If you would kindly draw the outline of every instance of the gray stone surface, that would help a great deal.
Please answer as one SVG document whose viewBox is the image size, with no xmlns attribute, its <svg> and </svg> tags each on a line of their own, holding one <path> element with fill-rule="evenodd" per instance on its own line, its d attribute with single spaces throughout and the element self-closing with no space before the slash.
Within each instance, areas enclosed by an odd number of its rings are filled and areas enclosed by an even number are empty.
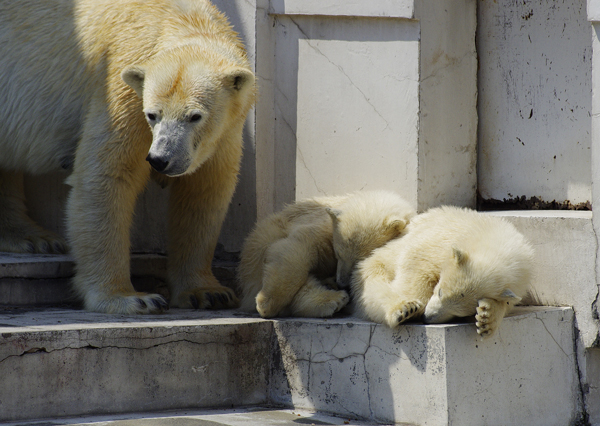
<svg viewBox="0 0 600 426">
<path fill-rule="evenodd" d="M 211 311 L 173 310 L 166 314 L 149 316 L 115 316 L 63 309 L 4 309 L 0 314 L 0 421 L 9 421 L 180 409 L 226 408 L 268 404 L 378 422 L 435 425 L 524 424 L 531 425 L 566 424 L 579 420 L 582 409 L 574 346 L 573 309 L 534 307 L 518 309 L 504 320 L 497 334 L 487 340 L 480 340 L 471 321 L 440 325 L 406 324 L 395 330 L 354 318 L 265 320 L 235 311 Z M 171 424 L 193 424 L 182 418 Z M 195 420 L 219 422 L 215 418 Z"/>
<path fill-rule="evenodd" d="M 352 319 L 338 319 L 326 321 L 281 320 L 274 323 L 277 337 L 276 349 L 281 353 L 281 364 L 274 369 L 270 392 L 273 402 L 292 406 L 390 422 L 394 421 L 428 425 L 479 425 L 483 424 L 528 425 L 569 424 L 579 417 L 582 408 L 573 342 L 573 311 L 568 308 L 521 308 L 504 320 L 498 333 L 488 340 L 481 340 L 471 323 L 439 325 L 410 324 L 393 331 L 383 326 Z"/>
<path fill-rule="evenodd" d="M 93 414 L 103 414 L 165 409 L 239 406 L 265 403 L 267 395 L 267 380 L 269 369 L 271 325 L 265 321 L 222 313 L 179 310 L 158 316 L 114 316 L 67 310 L 49 310 L 39 311 L 13 310 L 0 314 L 0 375 L 3 385 L 0 389 L 0 421 Z"/>
<path fill-rule="evenodd" d="M 342 418 L 304 410 L 294 410 L 276 409 L 261 407 L 251 407 L 238 409 L 220 410 L 192 410 L 172 412 L 103 416 L 57 420 L 45 420 L 33 422 L 3 424 L 7 426 L 61 426 L 65 425 L 78 426 L 91 425 L 114 426 L 282 426 L 305 425 L 341 425 L 356 426 L 369 425 L 374 423 L 362 422 L 354 419 Z"/>
</svg>

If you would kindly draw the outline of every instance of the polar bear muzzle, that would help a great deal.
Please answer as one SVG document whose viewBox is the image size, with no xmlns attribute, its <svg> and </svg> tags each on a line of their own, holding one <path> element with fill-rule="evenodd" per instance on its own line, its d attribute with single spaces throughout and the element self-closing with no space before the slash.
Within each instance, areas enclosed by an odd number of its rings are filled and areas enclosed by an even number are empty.
<svg viewBox="0 0 600 426">
<path fill-rule="evenodd" d="M 192 162 L 192 144 L 190 140 L 193 134 L 189 128 L 189 123 L 180 122 L 177 120 L 164 120 L 155 125 L 153 129 L 153 141 L 146 159 L 156 171 L 169 176 L 176 176 L 184 174 L 187 172 Z"/>
</svg>

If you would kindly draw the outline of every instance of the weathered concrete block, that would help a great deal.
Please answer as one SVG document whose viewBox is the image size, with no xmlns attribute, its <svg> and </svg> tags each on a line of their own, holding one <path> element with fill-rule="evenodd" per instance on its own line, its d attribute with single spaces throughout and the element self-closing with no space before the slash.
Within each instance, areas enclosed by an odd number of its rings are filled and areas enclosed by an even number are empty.
<svg viewBox="0 0 600 426">
<path fill-rule="evenodd" d="M 532 300 L 535 304 L 555 306 L 573 306 L 576 315 L 580 338 L 584 347 L 590 347 L 600 341 L 596 302 L 598 295 L 598 285 L 596 279 L 596 264 L 597 242 L 594 230 L 591 211 L 506 211 L 502 212 L 486 212 L 489 214 L 503 217 L 513 223 L 518 230 L 524 234 L 535 248 L 535 268 L 532 286 Z"/>
<path fill-rule="evenodd" d="M 0 375 L 3 385 L 0 389 L 0 421 L 93 414 L 110 414 L 138 411 L 151 411 L 180 408 L 227 407 L 266 403 L 270 352 L 271 323 L 259 319 L 237 318 L 231 313 L 180 311 L 159 316 L 114 316 L 76 311 L 11 312 L 0 315 Z"/>
<path fill-rule="evenodd" d="M 280 361 L 274 368 L 271 387 L 271 397 L 273 402 L 343 415 L 364 417 L 379 421 L 437 425 L 523 424 L 531 425 L 568 424 L 577 418 L 582 410 L 573 342 L 573 311 L 568 308 L 521 308 L 512 316 L 505 319 L 498 333 L 488 340 L 480 340 L 473 324 L 428 325 L 410 324 L 393 331 L 383 326 L 354 319 L 334 319 L 326 321 L 302 320 L 282 320 L 274 322 Z"/>
</svg>

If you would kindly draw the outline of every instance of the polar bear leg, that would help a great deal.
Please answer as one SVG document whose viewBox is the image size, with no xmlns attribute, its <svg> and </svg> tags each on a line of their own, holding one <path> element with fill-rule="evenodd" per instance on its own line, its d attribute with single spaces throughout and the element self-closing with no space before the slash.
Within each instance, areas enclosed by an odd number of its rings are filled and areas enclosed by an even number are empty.
<svg viewBox="0 0 600 426">
<path fill-rule="evenodd" d="M 280 240 L 271 245 L 267 251 L 263 273 L 263 285 L 256 298 L 256 309 L 263 318 L 271 318 L 280 314 L 293 300 L 298 291 L 306 284 L 310 270 L 317 264 L 317 253 L 310 249 L 309 242 L 291 236 Z"/>
<path fill-rule="evenodd" d="M 177 177 L 172 183 L 169 204 L 168 280 L 171 291 L 171 306 L 182 308 L 196 308 L 211 309 L 234 308 L 240 305 L 233 289 L 220 284 L 212 273 L 212 261 L 220 232 L 235 186 L 236 174 L 226 170 L 228 165 L 219 164 L 218 160 L 209 160 L 192 174 Z"/>
<path fill-rule="evenodd" d="M 347 292 L 342 290 L 333 290 L 322 284 L 314 276 L 309 276 L 307 282 L 298 292 L 295 296 L 290 306 L 290 315 L 297 317 L 330 317 L 349 303 L 349 296 Z"/>
<path fill-rule="evenodd" d="M 82 299 L 87 310 L 118 314 L 159 313 L 168 307 L 161 295 L 136 292 L 130 281 L 130 231 L 136 199 L 149 179 L 149 169 L 144 159 L 147 148 L 140 139 L 140 135 L 118 134 L 97 122 L 108 123 L 106 107 L 103 91 L 91 108 L 89 115 L 91 122 L 86 123 L 75 161 L 73 172 L 67 182 L 72 186 L 67 205 L 67 221 L 69 237 L 77 267 L 73 281 L 74 289 Z"/>
<path fill-rule="evenodd" d="M 65 241 L 57 235 L 42 228 L 27 216 L 23 188 L 23 173 L 14 173 L 0 170 L 0 251 L 23 253 L 66 253 L 68 249 Z"/>
</svg>

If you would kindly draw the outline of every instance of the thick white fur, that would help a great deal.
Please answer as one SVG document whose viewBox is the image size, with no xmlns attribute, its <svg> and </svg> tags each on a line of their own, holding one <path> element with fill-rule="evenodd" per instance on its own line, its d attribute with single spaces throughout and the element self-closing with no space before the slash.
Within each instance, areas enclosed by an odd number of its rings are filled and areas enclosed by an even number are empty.
<svg viewBox="0 0 600 426">
<path fill-rule="evenodd" d="M 238 303 L 232 291 L 220 285 L 211 272 L 211 260 L 224 217 L 235 187 L 242 149 L 242 127 L 253 100 L 256 85 L 242 44 L 224 16 L 207 0 L 44 0 L 3 1 L 0 5 L 0 100 L 4 113 L 0 128 L 0 251 L 65 251 L 65 245 L 59 237 L 42 230 L 25 215 L 21 172 L 39 173 L 62 167 L 73 170 L 68 182 L 72 186 L 67 209 L 68 234 L 77 266 L 74 286 L 88 310 L 119 313 L 158 312 L 166 307 L 160 296 L 135 293 L 129 278 L 129 233 L 135 201 L 150 177 L 150 166 L 145 160 L 150 151 L 170 162 L 160 180 L 171 186 L 168 278 L 174 307 L 233 307 Z M 158 113 L 157 119 L 145 121 L 147 113 Z M 193 114 L 201 114 L 202 120 L 192 120 Z"/>
<path fill-rule="evenodd" d="M 408 319 L 424 315 L 424 321 L 434 323 L 445 322 L 454 317 L 476 315 L 478 333 L 485 337 L 493 333 L 508 310 L 526 295 L 530 281 L 533 257 L 533 250 L 522 235 L 504 219 L 457 207 L 443 207 L 432 209 L 414 218 L 408 226 L 406 235 L 374 251 L 372 255 L 358 264 L 352 277 L 351 285 L 355 312 L 361 317 L 394 327 Z"/>
<path fill-rule="evenodd" d="M 345 271 L 350 271 L 357 262 L 388 241 L 401 235 L 410 219 L 415 214 L 413 208 L 398 195 L 385 191 L 367 191 L 343 196 L 314 198 L 295 203 L 259 222 L 244 243 L 238 274 L 242 295 L 242 309 L 249 311 L 258 311 L 262 317 L 288 316 L 323 317 L 331 316 L 347 304 L 349 295 L 338 287 L 344 287 Z M 336 284 L 336 271 L 339 278 Z"/>
</svg>

